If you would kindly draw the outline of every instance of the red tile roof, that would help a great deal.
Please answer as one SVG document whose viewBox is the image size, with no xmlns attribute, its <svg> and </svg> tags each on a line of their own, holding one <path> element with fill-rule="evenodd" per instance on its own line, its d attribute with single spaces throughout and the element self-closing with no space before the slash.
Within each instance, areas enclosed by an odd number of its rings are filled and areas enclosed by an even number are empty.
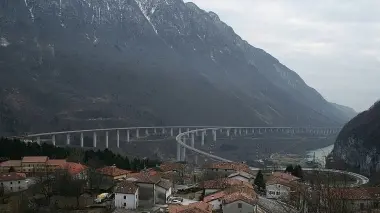
<svg viewBox="0 0 380 213">
<path fill-rule="evenodd" d="M 232 186 L 216 193 L 204 197 L 203 201 L 208 203 L 209 202 L 214 200 L 221 199 L 228 195 L 236 193 L 243 193 L 253 198 L 257 198 L 258 195 L 257 194 L 254 190 L 253 188 L 248 187 L 244 185 L 235 185 L 237 186 Z"/>
<path fill-rule="evenodd" d="M 131 173 L 131 171 L 120 169 L 114 166 L 108 166 L 106 167 L 100 168 L 96 170 L 98 172 L 104 175 L 114 177 L 119 176 L 126 175 L 130 173 Z"/>
<path fill-rule="evenodd" d="M 114 189 L 115 194 L 116 193 L 127 194 L 135 194 L 138 189 L 138 187 L 135 183 L 128 181 L 123 181 L 119 183 L 118 183 Z"/>
<path fill-rule="evenodd" d="M 154 175 L 153 176 L 151 172 L 143 172 L 143 171 L 133 176 L 133 178 L 137 179 L 136 183 L 137 182 L 142 183 L 146 183 L 155 184 L 159 183 L 161 178 L 160 177 L 157 173 Z"/>
<path fill-rule="evenodd" d="M 88 168 L 88 167 L 79 163 L 69 162 L 66 163 L 66 168 L 69 174 L 74 175 L 78 174 L 82 172 Z"/>
<path fill-rule="evenodd" d="M 185 164 L 170 162 L 165 162 L 160 165 L 160 169 L 164 172 L 175 171 L 182 171 L 184 170 L 186 166 Z"/>
<path fill-rule="evenodd" d="M 24 180 L 26 177 L 27 176 L 23 173 L 17 173 L 14 172 L 10 173 L 6 173 L 0 174 L 0 179 L 1 183 L 3 181 L 11 181 Z"/>
<path fill-rule="evenodd" d="M 280 178 L 284 180 L 289 181 L 289 182 L 298 180 L 301 179 L 290 174 L 281 172 L 275 172 L 270 176 L 273 177 Z"/>
<path fill-rule="evenodd" d="M 48 159 L 47 164 L 47 165 L 60 167 L 63 168 L 65 167 L 67 162 L 66 161 L 65 159 Z"/>
<path fill-rule="evenodd" d="M 46 156 L 26 156 L 22 158 L 22 163 L 46 163 L 48 161 L 48 157 Z"/>
<path fill-rule="evenodd" d="M 236 180 L 238 179 L 221 178 L 223 179 L 218 179 L 205 181 L 199 185 L 205 189 L 224 189 L 228 187 L 235 186 L 244 186 L 249 188 L 253 188 L 253 186 L 249 183 L 244 181 Z"/>
<path fill-rule="evenodd" d="M 254 205 L 257 203 L 257 197 L 253 197 L 245 193 L 237 192 L 230 194 L 225 196 L 223 199 L 223 204 L 227 204 L 232 203 L 238 201 L 243 201 L 249 204 Z"/>
<path fill-rule="evenodd" d="M 212 213 L 212 207 L 210 204 L 200 201 L 202 202 L 198 202 L 190 204 L 186 206 L 178 205 L 169 205 L 169 213 Z"/>
<path fill-rule="evenodd" d="M 219 162 L 217 163 L 213 163 L 205 166 L 206 168 L 211 169 L 219 169 L 226 170 L 243 171 L 249 173 L 253 172 L 252 171 L 247 164 L 235 162 Z"/>
<path fill-rule="evenodd" d="M 221 199 L 228 193 L 225 191 L 219 191 L 219 192 L 209 195 L 203 198 L 203 201 L 207 203 L 212 201 L 214 200 Z"/>
<path fill-rule="evenodd" d="M 10 160 L 0 163 L 0 167 L 20 167 L 21 165 L 21 160 Z"/>
</svg>

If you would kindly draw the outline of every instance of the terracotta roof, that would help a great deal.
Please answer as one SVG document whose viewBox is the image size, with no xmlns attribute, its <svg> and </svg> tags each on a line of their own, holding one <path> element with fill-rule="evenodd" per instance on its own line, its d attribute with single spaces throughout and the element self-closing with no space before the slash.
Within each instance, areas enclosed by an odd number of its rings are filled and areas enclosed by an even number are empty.
<svg viewBox="0 0 380 213">
<path fill-rule="evenodd" d="M 46 156 L 26 156 L 22 158 L 22 163 L 46 163 L 48 161 L 48 157 Z"/>
<path fill-rule="evenodd" d="M 200 201 L 202 202 L 198 202 L 190 204 L 186 206 L 178 205 L 169 205 L 169 213 L 212 213 L 212 207 L 210 204 Z"/>
<path fill-rule="evenodd" d="M 295 181 L 301 179 L 290 174 L 281 172 L 274 172 L 271 176 L 271 177 L 275 177 L 283 179 L 290 182 L 293 181 Z"/>
<path fill-rule="evenodd" d="M 221 178 L 223 179 L 218 179 L 205 181 L 199 185 L 205 189 L 222 189 L 227 188 L 233 186 L 244 186 L 249 188 L 253 188 L 253 186 L 249 183 L 244 181 L 236 180 L 238 179 Z"/>
<path fill-rule="evenodd" d="M 249 204 L 254 205 L 257 203 L 257 197 L 253 197 L 245 193 L 237 192 L 235 193 L 234 193 L 227 195 L 223 198 L 223 203 L 226 204 L 232 203 L 236 201 L 243 201 Z"/>
<path fill-rule="evenodd" d="M 296 186 L 295 182 L 291 182 L 281 178 L 277 177 L 271 177 L 266 183 L 266 185 L 273 185 L 278 184 L 289 187 L 291 188 Z"/>
<path fill-rule="evenodd" d="M 65 159 L 48 159 L 47 164 L 48 165 L 53 166 L 57 166 L 63 168 L 66 166 L 66 162 L 67 163 Z"/>
<path fill-rule="evenodd" d="M 79 163 L 69 162 L 66 163 L 66 168 L 69 174 L 74 175 L 78 174 L 82 172 L 88 168 L 88 167 Z"/>
<path fill-rule="evenodd" d="M 0 163 L 0 166 L 3 167 L 20 167 L 21 165 L 21 160 L 10 160 Z"/>
<path fill-rule="evenodd" d="M 220 162 L 216 163 L 213 163 L 205 166 L 205 168 L 212 169 L 220 169 L 229 170 L 240 171 L 244 171 L 248 173 L 251 173 L 252 171 L 247 164 L 235 162 Z"/>
<path fill-rule="evenodd" d="M 6 173 L 0 174 L 0 181 L 13 181 L 22 180 L 26 179 L 26 177 L 24 173 L 17 173 L 14 172 L 10 173 Z"/>
<path fill-rule="evenodd" d="M 165 162 L 160 165 L 160 169 L 164 172 L 173 171 L 181 171 L 186 168 L 186 165 L 185 164 L 170 162 Z"/>
<path fill-rule="evenodd" d="M 380 200 L 380 188 L 378 187 L 369 187 L 365 188 L 333 188 L 328 191 L 325 192 L 327 196 L 331 196 L 332 199 L 336 199 L 355 200 Z"/>
<path fill-rule="evenodd" d="M 143 183 L 145 183 L 156 184 L 160 182 L 160 176 L 158 175 L 152 175 L 148 172 L 144 173 L 146 172 L 141 172 L 136 175 L 132 177 L 136 179 L 137 179 L 136 182 Z"/>
<path fill-rule="evenodd" d="M 161 178 L 160 182 L 158 182 L 157 186 L 158 186 L 167 190 L 171 188 L 173 184 L 171 184 L 173 183 L 167 180 L 162 180 Z"/>
<path fill-rule="evenodd" d="M 128 181 L 124 181 L 119 183 L 118 183 L 114 189 L 115 194 L 116 193 L 127 194 L 135 194 L 138 188 L 139 187 L 132 182 Z"/>
<path fill-rule="evenodd" d="M 242 171 L 238 171 L 238 172 L 232 174 L 227 177 L 231 178 L 234 177 L 239 176 L 246 177 L 244 178 L 250 179 L 254 178 L 253 175 L 250 174 L 246 172 Z"/>
<path fill-rule="evenodd" d="M 120 169 L 115 166 L 105 166 L 107 167 L 100 168 L 96 170 L 98 172 L 104 175 L 114 177 L 123 175 L 127 175 L 127 174 L 131 173 L 131 171 Z"/>
<path fill-rule="evenodd" d="M 221 199 L 228 193 L 225 191 L 219 191 L 219 192 L 206 196 L 203 198 L 203 201 L 207 203 L 212 201 L 214 200 Z"/>
</svg>

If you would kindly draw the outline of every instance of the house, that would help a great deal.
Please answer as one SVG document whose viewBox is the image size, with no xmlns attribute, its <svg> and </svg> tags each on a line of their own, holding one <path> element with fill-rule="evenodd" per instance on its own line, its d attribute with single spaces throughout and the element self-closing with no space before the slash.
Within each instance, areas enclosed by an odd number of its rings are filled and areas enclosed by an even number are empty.
<svg viewBox="0 0 380 213">
<path fill-rule="evenodd" d="M 271 176 L 269 177 L 272 178 L 280 178 L 289 182 L 297 181 L 301 179 L 288 173 L 280 172 L 273 172 Z"/>
<path fill-rule="evenodd" d="M 276 199 L 287 200 L 291 197 L 290 196 L 292 190 L 297 187 L 297 185 L 295 181 L 289 181 L 289 179 L 284 179 L 280 177 L 271 177 L 266 183 L 266 197 L 272 199 Z"/>
<path fill-rule="evenodd" d="M 96 171 L 100 174 L 104 176 L 108 179 L 113 180 L 118 180 L 127 178 L 127 175 L 132 172 L 131 171 L 120 169 L 114 165 L 112 166 L 108 166 L 101 168 L 97 169 Z"/>
<path fill-rule="evenodd" d="M 19 160 L 10 160 L 0 163 L 0 172 L 8 172 L 10 168 L 14 168 L 15 171 L 24 173 L 28 175 L 32 175 L 36 173 L 46 173 L 46 172 L 50 173 L 54 172 L 58 169 L 61 169 L 65 167 L 66 161 L 65 159 L 50 159 L 46 156 L 26 156 Z"/>
<path fill-rule="evenodd" d="M 192 203 L 188 205 L 185 206 L 181 205 L 169 205 L 168 210 L 169 208 L 169 213 L 212 213 L 212 207 L 211 205 L 201 201 L 201 202 Z"/>
<path fill-rule="evenodd" d="M 228 173 L 232 173 L 240 171 L 243 171 L 247 173 L 251 173 L 252 171 L 247 164 L 235 162 L 220 162 L 216 163 L 212 163 L 207 165 L 206 164 L 204 168 L 208 171 L 221 172 Z"/>
<path fill-rule="evenodd" d="M 65 166 L 66 169 L 69 174 L 75 179 L 86 180 L 88 176 L 87 172 L 88 168 L 88 167 L 79 163 L 69 162 L 67 162 Z"/>
<path fill-rule="evenodd" d="M 138 186 L 134 183 L 129 181 L 123 181 L 119 183 L 118 183 L 114 189 L 115 197 L 114 201 L 115 203 L 115 207 L 118 208 L 130 209 L 132 210 L 136 209 L 139 205 L 139 190 Z"/>
<path fill-rule="evenodd" d="M 342 212 L 352 213 L 355 212 L 374 212 L 375 210 L 380 211 L 380 187 L 362 187 L 360 188 L 330 188 L 325 190 L 324 194 L 321 201 L 326 207 Z"/>
<path fill-rule="evenodd" d="M 236 212 L 243 213 L 256 213 L 257 211 L 257 207 L 258 197 L 253 197 L 245 193 L 239 192 L 235 192 L 224 197 L 222 203 L 222 207 L 223 213 L 238 213 Z"/>
<path fill-rule="evenodd" d="M 21 164 L 23 171 L 23 172 L 30 173 L 42 173 L 47 172 L 47 163 L 49 158 L 46 156 L 26 156 L 21 159 Z"/>
<path fill-rule="evenodd" d="M 10 160 L 0 163 L 0 173 L 8 173 L 10 169 L 11 168 L 12 168 L 16 171 L 14 172 L 21 172 L 23 171 L 21 165 L 21 160 Z"/>
<path fill-rule="evenodd" d="M 172 192 L 172 188 L 173 184 L 171 181 L 161 179 L 156 185 L 155 189 L 156 191 L 156 203 L 163 204 L 165 204 L 170 196 L 171 196 Z"/>
<path fill-rule="evenodd" d="M 12 172 L 10 173 L 4 173 L 0 174 L 0 187 L 4 189 L 4 193 L 8 194 L 9 193 L 22 191 L 27 189 L 28 187 L 26 180 L 26 176 L 24 173 L 20 173 Z"/>
<path fill-rule="evenodd" d="M 203 198 L 203 202 L 210 204 L 212 206 L 212 210 L 221 210 L 222 208 L 222 201 L 223 197 L 227 195 L 227 192 L 223 191 L 220 191 L 213 194 L 211 194 Z"/>
<path fill-rule="evenodd" d="M 251 182 L 254 178 L 254 176 L 246 172 L 242 171 L 239 171 L 229 175 L 228 178 L 233 179 L 234 179 L 247 182 Z"/>
<path fill-rule="evenodd" d="M 165 162 L 161 164 L 160 167 L 159 167 L 162 172 L 184 172 L 186 169 L 186 164 L 173 162 Z"/>
<path fill-rule="evenodd" d="M 156 188 L 157 184 L 161 181 L 159 175 L 152 175 L 153 173 L 147 171 L 143 171 L 127 179 L 129 181 L 135 182 L 135 183 L 139 188 L 139 200 L 145 202 L 148 204 L 152 205 L 156 204 L 156 199 L 157 197 L 156 192 Z"/>
<path fill-rule="evenodd" d="M 228 195 L 233 194 L 237 192 L 242 193 L 244 193 L 249 196 L 256 199 L 257 195 L 253 188 L 248 186 L 244 184 L 240 184 L 242 185 L 233 185 L 227 188 L 222 191 L 219 191 L 213 194 L 211 194 L 203 198 L 203 201 L 212 205 L 213 210 L 221 210 L 222 208 L 222 202 L 224 197 Z"/>
<path fill-rule="evenodd" d="M 49 172 L 53 172 L 58 170 L 59 169 L 63 169 L 65 168 L 67 163 L 65 159 L 48 159 L 48 161 L 46 163 L 46 171 Z"/>
<path fill-rule="evenodd" d="M 238 179 L 220 178 L 222 179 L 218 179 L 205 181 L 204 182 L 200 184 L 200 186 L 204 191 L 204 195 L 206 196 L 215 192 L 223 190 L 227 188 L 235 186 L 236 187 L 244 186 L 245 187 L 252 188 L 253 190 L 253 186 L 249 183 L 244 181 L 236 180 Z"/>
</svg>

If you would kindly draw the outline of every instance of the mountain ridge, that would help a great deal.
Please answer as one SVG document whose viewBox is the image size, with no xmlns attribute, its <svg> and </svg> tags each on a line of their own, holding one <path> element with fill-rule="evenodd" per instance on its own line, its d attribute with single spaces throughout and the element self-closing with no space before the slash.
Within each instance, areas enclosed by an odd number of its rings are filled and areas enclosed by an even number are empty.
<svg viewBox="0 0 380 213">
<path fill-rule="evenodd" d="M 1 3 L 0 32 L 1 43 L 0 52 L 0 69 L 7 72 L 0 72 L 0 100 L 12 116 L 6 121 L 8 128 L 1 127 L 0 131 L 13 134 L 24 131 L 39 131 L 126 125 L 284 125 L 340 126 L 350 118 L 346 114 L 325 100 L 319 93 L 309 86 L 293 71 L 289 69 L 272 56 L 263 50 L 252 46 L 238 35 L 214 13 L 202 10 L 193 3 L 185 3 L 180 0 L 100 0 L 96 1 L 80 0 L 55 0 L 50 1 L 36 0 L 5 0 Z M 22 128 L 14 125 L 18 122 Z"/>
</svg>

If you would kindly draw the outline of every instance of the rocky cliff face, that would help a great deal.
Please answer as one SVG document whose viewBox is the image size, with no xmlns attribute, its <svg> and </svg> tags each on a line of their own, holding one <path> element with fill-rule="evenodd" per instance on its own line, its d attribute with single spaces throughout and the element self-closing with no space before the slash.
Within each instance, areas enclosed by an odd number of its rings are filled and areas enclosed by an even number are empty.
<svg viewBox="0 0 380 213">
<path fill-rule="evenodd" d="M 316 91 L 308 86 L 299 76 L 263 50 L 253 47 L 234 33 L 233 29 L 222 22 L 215 13 L 203 11 L 192 3 L 185 3 L 180 0 L 1 0 L 0 5 L 0 96 L 3 117 L 8 118 L 1 120 L 0 132 L 14 134 L 24 131 L 42 131 L 128 125 L 287 125 L 338 126 L 347 121 L 350 117 L 328 102 Z"/>
<path fill-rule="evenodd" d="M 350 169 L 355 169 L 366 175 L 371 175 L 380 171 L 380 102 L 378 102 L 368 110 L 361 113 L 346 124 L 340 133 L 335 144 L 332 154 L 333 157 L 336 162 L 341 162 Z"/>
</svg>

